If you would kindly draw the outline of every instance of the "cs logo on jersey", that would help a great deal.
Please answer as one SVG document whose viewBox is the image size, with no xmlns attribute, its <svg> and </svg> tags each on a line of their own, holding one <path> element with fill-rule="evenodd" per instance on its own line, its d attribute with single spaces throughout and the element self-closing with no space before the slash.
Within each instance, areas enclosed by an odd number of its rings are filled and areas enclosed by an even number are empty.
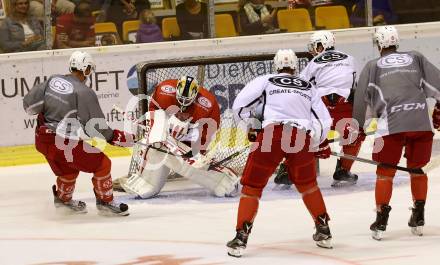
<svg viewBox="0 0 440 265">
<path fill-rule="evenodd" d="M 315 59 L 314 58 L 314 62 L 318 64 L 322 64 L 332 62 L 343 60 L 349 57 L 348 56 L 348 55 L 338 52 L 332 51 L 328 51 L 323 54 Z"/>
<path fill-rule="evenodd" d="M 411 65 L 413 63 L 413 59 L 410 55 L 406 54 L 391 54 L 389 55 L 384 57 L 377 61 L 377 66 L 380 68 L 388 68 L 403 67 Z"/>
<path fill-rule="evenodd" d="M 58 93 L 63 94 L 69 94 L 73 93 L 73 85 L 69 82 L 68 81 L 61 78 L 55 77 L 50 80 L 49 85 L 50 89 Z"/>
<path fill-rule="evenodd" d="M 166 93 L 168 94 L 172 94 L 176 92 L 176 88 L 170 85 L 163 85 L 162 87 L 161 85 L 161 90 Z"/>
<path fill-rule="evenodd" d="M 210 100 L 209 100 L 205 97 L 202 96 L 197 98 L 198 103 L 204 107 L 209 109 L 210 108 L 212 107 L 212 104 Z"/>
<path fill-rule="evenodd" d="M 277 86 L 289 88 L 293 88 L 303 90 L 310 90 L 311 85 L 307 82 L 298 78 L 289 76 L 275 76 L 277 77 L 273 77 L 269 78 L 269 82 Z"/>
</svg>

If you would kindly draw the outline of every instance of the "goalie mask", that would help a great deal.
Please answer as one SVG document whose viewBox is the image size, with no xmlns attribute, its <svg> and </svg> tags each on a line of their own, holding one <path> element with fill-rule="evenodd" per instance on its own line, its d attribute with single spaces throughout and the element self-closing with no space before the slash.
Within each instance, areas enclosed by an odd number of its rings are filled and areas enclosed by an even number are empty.
<svg viewBox="0 0 440 265">
<path fill-rule="evenodd" d="M 374 38 L 381 51 L 384 48 L 388 48 L 394 45 L 397 49 L 399 45 L 399 38 L 397 30 L 394 26 L 382 26 L 377 28 L 376 27 L 376 31 L 374 35 Z"/>
<path fill-rule="evenodd" d="M 199 91 L 199 86 L 197 81 L 194 77 L 188 76 L 182 76 L 178 82 L 177 84 L 176 91 L 176 98 L 180 105 L 184 107 L 187 107 L 193 103 Z"/>
<path fill-rule="evenodd" d="M 296 70 L 298 61 L 297 57 L 294 52 L 290 49 L 281 49 L 279 50 L 278 50 L 274 58 L 274 65 L 277 71 L 279 71 L 285 68 L 289 68 L 293 70 Z"/>
<path fill-rule="evenodd" d="M 77 51 L 73 52 L 69 60 L 69 71 L 72 72 L 75 70 L 82 72 L 85 76 L 89 76 L 95 69 L 95 64 L 93 59 L 89 53 L 82 51 Z M 86 73 L 88 68 L 90 69 L 86 75 Z"/>
<path fill-rule="evenodd" d="M 308 48 L 309 52 L 311 53 L 315 56 L 320 53 L 317 49 L 318 49 L 318 45 L 321 44 L 324 49 L 322 52 L 329 49 L 334 48 L 335 44 L 335 38 L 333 33 L 332 32 L 323 30 L 324 31 L 318 31 L 312 34 L 309 41 Z"/>
</svg>

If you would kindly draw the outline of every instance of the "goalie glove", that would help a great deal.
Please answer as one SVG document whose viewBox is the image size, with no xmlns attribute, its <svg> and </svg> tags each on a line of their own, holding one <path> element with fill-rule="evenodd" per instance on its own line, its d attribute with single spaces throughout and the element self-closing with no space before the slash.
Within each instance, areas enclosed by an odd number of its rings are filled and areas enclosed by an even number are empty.
<svg viewBox="0 0 440 265">
<path fill-rule="evenodd" d="M 437 130 L 439 130 L 440 126 L 440 102 L 437 102 L 434 109 L 432 117 L 433 125 L 433 127 Z"/>
<path fill-rule="evenodd" d="M 129 147 L 133 146 L 134 142 L 134 135 L 123 131 L 118 130 L 114 129 L 116 130 L 113 130 L 113 135 L 112 139 L 107 142 L 111 144 L 112 145 L 122 147 Z"/>
</svg>

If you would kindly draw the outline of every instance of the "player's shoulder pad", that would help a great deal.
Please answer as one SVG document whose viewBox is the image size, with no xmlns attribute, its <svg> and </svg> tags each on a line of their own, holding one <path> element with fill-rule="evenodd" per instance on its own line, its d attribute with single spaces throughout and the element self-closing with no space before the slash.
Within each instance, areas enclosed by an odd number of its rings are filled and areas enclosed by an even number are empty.
<svg viewBox="0 0 440 265">
<path fill-rule="evenodd" d="M 210 109 L 215 105 L 213 104 L 218 104 L 216 98 L 210 91 L 203 87 L 200 87 L 200 89 L 195 101 L 196 104 L 206 109 Z"/>
<path fill-rule="evenodd" d="M 176 79 L 171 79 L 163 81 L 156 86 L 156 90 L 162 94 L 169 95 L 175 95 L 176 91 L 176 88 L 178 80 Z"/>
<path fill-rule="evenodd" d="M 328 50 L 315 57 L 312 61 L 317 64 L 324 64 L 332 62 L 340 61 L 348 58 L 350 56 L 342 52 L 334 50 Z"/>
<path fill-rule="evenodd" d="M 276 86 L 288 88 L 293 88 L 303 90 L 310 90 L 312 86 L 310 82 L 303 79 L 298 76 L 290 75 L 274 75 L 271 77 L 269 77 L 268 82 Z"/>
</svg>

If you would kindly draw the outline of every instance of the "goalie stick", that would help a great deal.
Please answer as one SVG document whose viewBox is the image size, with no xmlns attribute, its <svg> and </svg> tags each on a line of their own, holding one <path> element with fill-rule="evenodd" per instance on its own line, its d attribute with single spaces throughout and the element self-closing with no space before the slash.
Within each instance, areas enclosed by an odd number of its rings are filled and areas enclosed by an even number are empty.
<svg viewBox="0 0 440 265">
<path fill-rule="evenodd" d="M 352 160 L 360 162 L 366 163 L 383 167 L 391 168 L 415 174 L 424 174 L 424 172 L 421 168 L 417 168 L 413 169 L 385 163 L 382 163 L 367 159 L 354 156 L 346 154 L 343 154 L 335 152 L 331 152 L 331 155 L 341 158 Z"/>
</svg>

